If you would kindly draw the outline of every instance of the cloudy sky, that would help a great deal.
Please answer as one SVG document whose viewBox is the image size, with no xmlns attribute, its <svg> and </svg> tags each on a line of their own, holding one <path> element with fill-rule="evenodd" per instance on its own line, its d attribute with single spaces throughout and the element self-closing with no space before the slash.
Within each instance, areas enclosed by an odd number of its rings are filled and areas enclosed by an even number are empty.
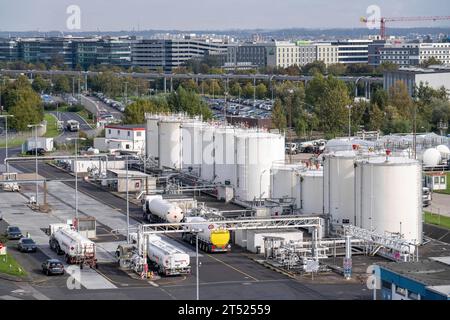
<svg viewBox="0 0 450 320">
<path fill-rule="evenodd" d="M 157 29 L 201 30 L 206 29 L 249 29 L 260 28 L 269 29 L 303 27 L 310 28 L 361 27 L 360 16 L 367 16 L 366 11 L 369 5 L 379 5 L 382 17 L 450 15 L 450 0 L 444 0 L 252 0 L 0 0 L 0 31 L 22 31 L 35 30 L 44 31 L 55 30 L 68 31 L 66 22 L 69 16 L 66 12 L 68 5 L 78 5 L 81 12 L 81 31 L 107 31 Z M 438 22 L 398 23 L 390 25 L 399 27 L 420 26 L 450 26 L 450 21 Z"/>
</svg>

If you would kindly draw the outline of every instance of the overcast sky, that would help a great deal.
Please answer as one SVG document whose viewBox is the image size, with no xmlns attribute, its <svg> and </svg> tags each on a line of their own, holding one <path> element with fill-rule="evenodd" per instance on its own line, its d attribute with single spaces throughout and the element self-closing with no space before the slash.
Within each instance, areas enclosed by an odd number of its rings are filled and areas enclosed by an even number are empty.
<svg viewBox="0 0 450 320">
<path fill-rule="evenodd" d="M 303 27 L 307 28 L 358 27 L 364 26 L 358 21 L 361 16 L 367 16 L 366 11 L 367 7 L 374 4 L 381 8 L 381 15 L 388 17 L 450 15 L 450 0 L 445 0 L 0 0 L 0 31 L 25 31 L 32 30 L 47 31 L 52 30 L 69 31 L 66 24 L 68 16 L 66 10 L 69 5 L 79 5 L 81 12 L 81 31 L 108 31 L 158 29 L 202 30 L 207 29 L 251 29 L 258 28 L 271 29 Z M 392 27 L 431 26 L 450 26 L 450 21 L 439 22 L 391 23 Z"/>
</svg>

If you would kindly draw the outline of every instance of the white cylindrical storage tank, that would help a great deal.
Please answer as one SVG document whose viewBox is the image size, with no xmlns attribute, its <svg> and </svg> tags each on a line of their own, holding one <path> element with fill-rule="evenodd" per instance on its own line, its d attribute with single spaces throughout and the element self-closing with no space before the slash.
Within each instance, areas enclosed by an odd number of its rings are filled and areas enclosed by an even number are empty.
<svg viewBox="0 0 450 320">
<path fill-rule="evenodd" d="M 382 234 L 386 232 L 399 234 L 408 241 L 416 243 L 422 243 L 422 199 L 421 166 L 417 160 L 399 157 L 390 157 L 387 162 L 385 157 L 376 157 L 366 160 L 357 160 L 356 165 L 355 176 L 356 218 L 356 226 L 375 231 Z"/>
<path fill-rule="evenodd" d="M 158 151 L 159 149 L 159 145 L 158 122 L 159 117 L 157 116 L 150 115 L 146 115 L 146 153 L 147 157 L 157 158 L 159 155 Z"/>
<path fill-rule="evenodd" d="M 236 186 L 236 170 L 235 137 L 239 134 L 240 130 L 232 127 L 220 127 L 216 129 L 214 139 L 215 168 L 215 172 L 216 176 L 213 182 L 217 182 L 225 184 L 226 183 Z"/>
<path fill-rule="evenodd" d="M 324 212 L 331 215 L 331 224 L 337 224 L 348 223 L 353 224 L 355 223 L 354 212 L 354 163 L 356 155 L 356 151 L 339 151 L 324 155 L 324 188 L 323 192 L 324 196 Z"/>
<path fill-rule="evenodd" d="M 176 169 L 181 169 L 182 165 L 182 143 L 181 126 L 182 120 L 174 118 L 175 119 L 164 119 L 159 122 L 159 167 L 161 168 L 166 167 Z"/>
<path fill-rule="evenodd" d="M 270 170 L 274 162 L 284 160 L 284 136 L 278 134 L 274 134 L 262 132 L 250 131 L 247 132 L 243 131 L 242 134 L 237 135 L 236 142 L 237 172 L 237 183 L 236 196 L 243 201 L 251 201 L 256 199 L 269 197 L 270 189 Z"/>
<path fill-rule="evenodd" d="M 441 161 L 441 153 L 435 148 L 429 148 L 428 150 L 427 148 L 423 154 L 422 159 L 424 166 L 428 166 L 431 167 L 439 165 Z"/>
<path fill-rule="evenodd" d="M 191 121 L 182 123 L 182 163 L 183 169 L 191 169 L 192 173 L 198 176 L 200 175 L 201 168 L 202 162 L 202 131 L 206 124 L 199 121 Z"/>
<path fill-rule="evenodd" d="M 312 170 L 306 171 L 301 174 L 300 199 L 300 210 L 302 214 L 322 214 L 323 210 L 323 170 L 317 169 L 319 170 Z"/>
<path fill-rule="evenodd" d="M 146 209 L 152 214 L 156 216 L 160 219 L 167 222 L 172 223 L 179 223 L 184 217 L 183 211 L 179 206 L 168 201 L 164 199 L 159 195 L 155 196 L 147 196 L 146 201 Z"/>
<path fill-rule="evenodd" d="M 439 145 L 435 148 L 440 152 L 441 155 L 441 159 L 449 159 L 450 155 L 450 150 L 448 146 L 444 145 Z"/>
<path fill-rule="evenodd" d="M 211 126 L 212 125 L 208 125 L 203 128 L 202 133 L 202 158 L 201 173 L 200 175 L 201 179 L 208 181 L 213 181 L 215 177 L 215 169 L 214 146 L 214 141 L 215 127 Z"/>
<path fill-rule="evenodd" d="M 295 200 L 294 204 L 296 208 L 300 208 L 300 174 L 305 168 L 305 166 L 301 164 L 274 164 L 271 169 L 271 189 L 270 198 L 294 198 Z"/>
</svg>

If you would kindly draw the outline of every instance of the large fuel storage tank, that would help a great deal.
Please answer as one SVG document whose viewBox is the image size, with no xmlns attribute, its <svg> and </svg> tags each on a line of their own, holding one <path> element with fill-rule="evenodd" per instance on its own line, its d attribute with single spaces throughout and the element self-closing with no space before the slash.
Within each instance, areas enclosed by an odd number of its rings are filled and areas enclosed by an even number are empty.
<svg viewBox="0 0 450 320">
<path fill-rule="evenodd" d="M 427 148 L 423 154 L 422 159 L 424 166 L 432 167 L 435 166 L 439 165 L 441 161 L 441 153 L 435 148 L 429 148 L 428 150 Z"/>
<path fill-rule="evenodd" d="M 293 164 L 275 163 L 271 169 L 271 189 L 270 198 L 293 198 L 295 207 L 299 209 L 301 205 L 300 200 L 300 173 L 306 169 L 304 165 L 300 164 Z"/>
<path fill-rule="evenodd" d="M 182 165 L 183 169 L 191 170 L 192 173 L 198 176 L 200 176 L 202 160 L 202 142 L 203 130 L 206 125 L 207 124 L 200 121 L 187 121 L 182 124 Z"/>
<path fill-rule="evenodd" d="M 181 169 L 182 165 L 182 133 L 181 128 L 182 120 L 178 118 L 167 118 L 159 121 L 159 164 L 160 168 L 166 167 L 176 169 Z"/>
<path fill-rule="evenodd" d="M 270 191 L 270 170 L 274 162 L 284 160 L 285 155 L 284 150 L 284 136 L 276 134 L 248 130 L 241 133 L 236 137 L 237 181 L 236 196 L 243 201 L 250 201 L 261 198 L 268 198 Z"/>
<path fill-rule="evenodd" d="M 201 179 L 212 182 L 215 178 L 215 158 L 214 149 L 215 127 L 208 125 L 203 128 L 202 132 L 202 150 Z"/>
<path fill-rule="evenodd" d="M 435 148 L 440 152 L 441 156 L 441 159 L 449 159 L 450 157 L 450 150 L 448 146 L 444 145 L 439 145 Z"/>
<path fill-rule="evenodd" d="M 214 182 L 226 184 L 236 185 L 236 162 L 235 143 L 236 135 L 239 135 L 240 129 L 229 127 L 224 127 L 216 128 L 214 139 L 215 168 L 216 175 Z"/>
<path fill-rule="evenodd" d="M 157 115 L 146 114 L 146 153 L 147 157 L 150 157 L 155 158 L 159 157 L 158 149 L 159 147 L 159 133 L 158 126 L 159 116 Z"/>
<path fill-rule="evenodd" d="M 323 170 L 318 169 L 316 170 L 309 170 L 301 173 L 300 184 L 300 210 L 302 214 L 323 214 Z"/>
<path fill-rule="evenodd" d="M 421 175 L 421 165 L 417 160 L 399 157 L 373 157 L 373 158 L 356 161 L 355 176 L 355 200 L 356 226 L 375 231 L 382 234 L 386 232 L 399 234 L 405 239 L 414 243 L 422 243 L 422 198 Z"/>
<path fill-rule="evenodd" d="M 354 163 L 356 156 L 356 151 L 338 151 L 336 152 L 324 155 L 324 209 L 326 213 L 331 215 L 331 223 L 333 224 L 354 223 Z"/>
</svg>

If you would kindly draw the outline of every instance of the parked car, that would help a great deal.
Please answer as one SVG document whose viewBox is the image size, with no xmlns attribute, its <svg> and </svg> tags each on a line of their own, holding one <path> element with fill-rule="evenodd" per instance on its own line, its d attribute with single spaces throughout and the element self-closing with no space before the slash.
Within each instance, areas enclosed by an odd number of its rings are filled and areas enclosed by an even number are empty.
<svg viewBox="0 0 450 320">
<path fill-rule="evenodd" d="M 14 240 L 19 239 L 23 237 L 21 230 L 20 231 L 19 227 L 13 226 L 8 226 L 6 232 L 6 237 L 10 240 Z"/>
<path fill-rule="evenodd" d="M 37 148 L 37 155 L 39 156 L 41 156 L 45 155 L 45 149 L 41 148 Z M 34 148 L 29 150 L 25 153 L 28 155 L 35 155 L 36 153 L 36 148 Z"/>
<path fill-rule="evenodd" d="M 62 275 L 64 274 L 64 266 L 61 261 L 60 261 L 57 259 L 49 259 L 42 263 L 42 271 L 48 276 L 55 274 Z"/>
<path fill-rule="evenodd" d="M 37 248 L 36 243 L 30 238 L 21 238 L 18 243 L 18 250 L 21 252 L 36 252 Z"/>
</svg>

